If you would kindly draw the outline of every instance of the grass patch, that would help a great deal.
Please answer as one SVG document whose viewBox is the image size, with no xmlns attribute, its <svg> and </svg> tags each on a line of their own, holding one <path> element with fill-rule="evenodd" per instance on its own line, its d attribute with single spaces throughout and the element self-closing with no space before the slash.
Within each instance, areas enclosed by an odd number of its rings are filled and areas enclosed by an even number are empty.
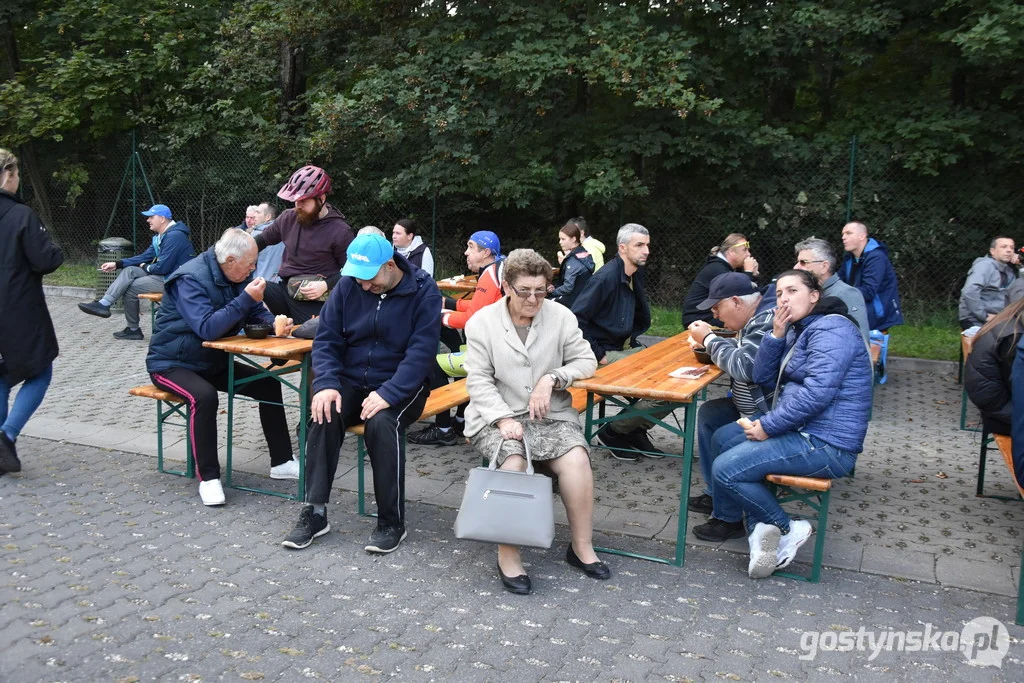
<svg viewBox="0 0 1024 683">
<path fill-rule="evenodd" d="M 955 303 L 924 303 L 912 304 L 904 308 L 905 324 L 894 328 L 891 333 L 889 353 L 894 356 L 911 357 L 926 359 L 957 361 L 959 352 L 959 336 L 960 330 Z M 648 335 L 668 337 L 682 332 L 680 309 L 652 306 L 652 323 Z"/>
<path fill-rule="evenodd" d="M 95 264 L 73 264 L 65 263 L 53 273 L 44 276 L 43 281 L 46 285 L 83 287 L 94 288 L 97 282 L 97 270 Z"/>
</svg>

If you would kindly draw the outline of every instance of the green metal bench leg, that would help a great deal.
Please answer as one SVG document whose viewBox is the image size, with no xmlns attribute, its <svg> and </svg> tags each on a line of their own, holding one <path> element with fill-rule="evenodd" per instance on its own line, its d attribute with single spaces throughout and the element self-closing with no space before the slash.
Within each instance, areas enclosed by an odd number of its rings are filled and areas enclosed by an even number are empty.
<svg viewBox="0 0 1024 683">
<path fill-rule="evenodd" d="M 366 510 L 364 492 L 365 494 L 365 474 L 364 457 L 366 453 L 364 438 L 360 435 L 357 439 L 357 509 L 359 516 L 368 516 Z"/>
<path fill-rule="evenodd" d="M 1024 547 L 1022 547 L 1020 574 L 1018 585 L 1017 607 L 1016 614 L 1016 624 L 1019 625 L 1024 626 Z"/>
<path fill-rule="evenodd" d="M 786 578 L 813 583 L 819 583 L 828 526 L 828 511 L 831 491 L 807 491 L 803 493 L 789 487 L 769 483 L 769 486 L 778 498 L 780 503 L 799 501 L 803 502 L 816 512 L 815 520 L 817 524 L 813 558 L 810 574 L 806 576 L 786 571 L 776 571 L 773 576 Z"/>
<path fill-rule="evenodd" d="M 158 472 L 191 478 L 195 477 L 194 464 L 191 441 L 187 437 L 189 418 L 189 407 L 184 403 L 177 403 L 158 400 L 157 405 Z M 164 467 L 163 426 L 167 420 L 174 415 L 182 416 L 184 420 L 183 426 L 186 431 L 186 467 L 184 471 L 180 470 L 168 469 Z"/>
<path fill-rule="evenodd" d="M 824 492 L 819 496 L 820 506 L 817 523 L 815 546 L 812 567 L 809 581 L 813 583 L 819 583 L 828 524 L 828 513 L 831 491 L 829 490 Z"/>
</svg>

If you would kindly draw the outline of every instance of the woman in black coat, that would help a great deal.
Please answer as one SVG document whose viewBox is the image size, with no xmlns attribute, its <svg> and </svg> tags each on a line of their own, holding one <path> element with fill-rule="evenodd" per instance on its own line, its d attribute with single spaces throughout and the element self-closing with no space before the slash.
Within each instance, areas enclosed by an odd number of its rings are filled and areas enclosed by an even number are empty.
<svg viewBox="0 0 1024 683">
<path fill-rule="evenodd" d="M 1024 331 L 1024 298 L 1005 309 L 981 328 L 972 340 L 971 351 L 965 363 L 964 385 L 970 399 L 981 411 L 984 429 L 989 434 L 1010 435 L 1012 410 L 1011 375 L 1018 342 Z"/>
<path fill-rule="evenodd" d="M 17 158 L 8 150 L 0 148 L 0 445 L 0 475 L 21 470 L 21 464 L 16 452 L 15 443 L 24 425 L 42 402 L 52 376 L 52 363 L 58 354 L 58 343 L 42 290 L 42 277 L 58 268 L 63 263 L 63 255 L 35 214 L 15 195 L 21 182 Z M 11 390 L 21 382 L 24 383 L 9 409 L 8 402 Z"/>
</svg>

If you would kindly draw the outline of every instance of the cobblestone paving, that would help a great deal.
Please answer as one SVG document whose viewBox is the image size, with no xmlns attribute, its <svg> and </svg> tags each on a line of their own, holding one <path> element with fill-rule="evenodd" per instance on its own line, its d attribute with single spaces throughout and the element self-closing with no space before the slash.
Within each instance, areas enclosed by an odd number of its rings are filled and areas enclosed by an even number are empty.
<svg viewBox="0 0 1024 683">
<path fill-rule="evenodd" d="M 980 434 L 959 429 L 960 393 L 953 364 L 935 364 L 933 372 L 903 369 L 894 359 L 887 384 L 876 388 L 876 404 L 864 452 L 859 458 L 855 477 L 836 481 L 833 491 L 825 565 L 1015 596 L 1024 527 L 1024 502 L 974 497 Z M 78 312 L 74 298 L 52 297 L 48 301 L 63 351 L 56 364 L 54 381 L 43 405 L 26 430 L 26 435 L 150 455 L 156 452 L 153 402 L 127 396 L 128 388 L 149 382 L 144 365 L 147 342 L 121 342 L 109 336 L 124 326 L 122 319 L 103 320 Z M 680 461 L 673 459 L 620 462 L 595 448 L 595 527 L 601 531 L 674 542 L 679 497 Z M 458 507 L 467 470 L 479 461 L 473 448 L 461 445 L 449 448 L 409 447 L 408 499 L 450 508 Z M 254 405 L 236 404 L 235 465 L 264 476 L 269 464 Z M 997 451 L 989 455 L 986 494 L 1014 495 L 1013 484 Z M 336 486 L 351 492 L 357 486 L 350 443 L 346 445 Z M 170 428 L 167 452 L 183 458 L 182 430 Z M 666 450 L 679 452 L 682 443 L 657 429 L 653 439 Z M 223 451 L 226 429 L 226 399 L 222 398 L 219 434 Z M 746 552 L 744 540 L 721 544 L 723 550 Z M 149 336 L 149 317 L 143 310 L 143 331 Z M 702 486 L 695 466 L 693 494 Z M 691 526 L 704 521 L 700 515 L 691 515 Z M 971 408 L 968 421 L 977 423 L 977 412 Z M 689 536 L 688 544 L 710 546 Z M 714 387 L 710 396 L 721 395 L 722 387 Z M 292 410 L 288 418 L 293 425 L 298 411 Z M 800 557 L 807 560 L 809 544 Z"/>
<path fill-rule="evenodd" d="M 1021 680 L 1024 630 L 1009 623 L 1010 598 L 834 569 L 820 586 L 776 579 L 748 581 L 741 557 L 704 548 L 691 549 L 684 569 L 617 557 L 609 558 L 614 574 L 610 582 L 593 582 L 561 561 L 567 534 L 563 527 L 552 550 L 525 552 L 536 590 L 532 596 L 509 596 L 495 579 L 493 548 L 452 539 L 453 510 L 411 503 L 409 540 L 392 556 L 374 557 L 361 550 L 372 521 L 352 514 L 353 496 L 341 493 L 329 510 L 333 531 L 306 551 L 286 551 L 278 543 L 293 523 L 299 506 L 260 495 L 229 492 L 229 504 L 220 510 L 202 507 L 189 480 L 159 474 L 135 455 L 25 437 L 19 442 L 26 466 L 22 474 L 0 477 L 0 564 L 0 681 L 293 680 L 518 680 L 670 681 L 845 678 L 870 681 Z M 972 667 L 959 652 L 818 652 L 811 660 L 807 632 L 921 630 L 960 631 L 969 620 L 985 615 L 1003 618 L 1012 639 L 1001 669 Z M 654 541 L 619 536 L 611 541 L 647 553 L 668 553 Z"/>
</svg>

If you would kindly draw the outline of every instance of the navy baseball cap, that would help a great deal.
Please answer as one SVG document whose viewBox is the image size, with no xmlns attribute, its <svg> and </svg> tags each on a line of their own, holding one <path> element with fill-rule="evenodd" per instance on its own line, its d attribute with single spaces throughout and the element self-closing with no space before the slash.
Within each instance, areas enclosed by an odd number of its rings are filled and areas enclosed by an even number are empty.
<svg viewBox="0 0 1024 683">
<path fill-rule="evenodd" d="M 709 310 L 722 300 L 735 296 L 743 296 L 758 292 L 756 285 L 746 273 L 728 272 L 717 275 L 710 283 L 708 297 L 696 307 L 700 310 Z"/>
<path fill-rule="evenodd" d="M 141 212 L 142 215 L 147 216 L 161 216 L 169 219 L 173 216 L 168 206 L 161 204 L 154 204 L 149 210 Z"/>
<path fill-rule="evenodd" d="M 374 278 L 382 266 L 394 257 L 394 246 L 382 236 L 374 234 L 364 234 L 356 237 L 350 244 L 347 250 L 347 260 L 341 272 L 341 276 L 350 276 L 362 280 L 369 280 Z"/>
</svg>

